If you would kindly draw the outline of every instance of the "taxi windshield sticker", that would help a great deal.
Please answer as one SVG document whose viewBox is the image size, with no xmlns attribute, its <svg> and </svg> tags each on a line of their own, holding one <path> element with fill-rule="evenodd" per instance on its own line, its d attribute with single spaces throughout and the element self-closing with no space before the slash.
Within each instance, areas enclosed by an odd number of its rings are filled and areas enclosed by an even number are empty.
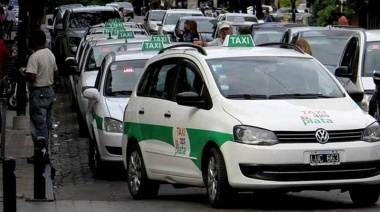
<svg viewBox="0 0 380 212">
<path fill-rule="evenodd" d="M 317 124 L 330 124 L 334 123 L 333 121 L 326 111 L 320 110 L 322 111 L 313 111 L 309 110 L 311 111 L 301 111 L 301 115 L 300 117 L 304 125 Z"/>
<path fill-rule="evenodd" d="M 186 128 L 174 127 L 173 130 L 173 139 L 175 151 L 175 155 L 188 156 L 189 156 L 190 152 L 190 144 L 188 134 Z"/>
</svg>

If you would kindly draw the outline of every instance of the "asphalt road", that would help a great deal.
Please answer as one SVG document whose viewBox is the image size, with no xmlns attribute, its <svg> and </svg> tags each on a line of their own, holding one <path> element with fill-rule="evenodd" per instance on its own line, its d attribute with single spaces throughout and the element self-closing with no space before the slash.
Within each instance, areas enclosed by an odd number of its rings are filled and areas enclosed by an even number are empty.
<svg viewBox="0 0 380 212">
<path fill-rule="evenodd" d="M 117 201 L 128 202 L 129 208 L 138 211 L 214 211 L 215 209 L 210 208 L 207 201 L 206 190 L 202 188 L 192 188 L 176 189 L 169 185 L 162 185 L 157 198 L 152 200 L 138 201 L 133 200 L 129 193 L 125 176 L 125 172 L 120 164 L 114 165 L 110 165 L 105 178 L 96 180 L 87 164 L 88 139 L 79 136 L 79 128 L 76 119 L 76 114 L 71 110 L 69 86 L 67 78 L 61 77 L 61 86 L 57 88 L 57 100 L 54 106 L 53 120 L 57 127 L 53 132 L 52 159 L 52 164 L 56 171 L 56 174 L 54 179 L 56 196 L 58 200 L 112 201 Z M 348 192 L 342 193 L 334 190 L 329 192 L 313 191 L 309 191 L 297 193 L 289 193 L 285 195 L 272 195 L 263 197 L 250 193 L 241 193 L 237 199 L 233 200 L 235 203 L 227 210 L 232 211 L 306 211 L 310 210 L 315 211 L 371 211 L 376 212 L 380 211 L 380 200 L 376 206 L 369 208 L 356 208 L 351 201 Z M 143 17 L 135 17 L 135 21 L 142 21 Z"/>
</svg>

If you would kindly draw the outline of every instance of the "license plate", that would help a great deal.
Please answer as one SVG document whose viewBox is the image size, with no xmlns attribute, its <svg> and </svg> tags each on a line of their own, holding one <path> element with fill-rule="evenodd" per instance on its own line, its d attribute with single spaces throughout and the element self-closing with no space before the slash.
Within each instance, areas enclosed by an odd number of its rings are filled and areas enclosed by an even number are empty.
<svg viewBox="0 0 380 212">
<path fill-rule="evenodd" d="M 315 151 L 310 154 L 310 165 L 338 165 L 340 162 L 340 156 L 338 152 L 336 151 Z"/>
</svg>

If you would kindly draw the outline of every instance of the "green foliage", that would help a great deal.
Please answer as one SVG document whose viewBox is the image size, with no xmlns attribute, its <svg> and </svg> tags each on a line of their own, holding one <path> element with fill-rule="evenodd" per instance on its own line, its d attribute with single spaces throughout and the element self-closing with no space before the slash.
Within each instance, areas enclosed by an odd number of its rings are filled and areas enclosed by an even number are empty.
<svg viewBox="0 0 380 212">
<path fill-rule="evenodd" d="M 335 24 L 337 23 L 337 15 L 338 9 L 336 4 L 336 0 L 318 0 L 314 3 L 313 8 L 312 7 L 315 17 L 315 21 L 318 26 L 323 26 Z"/>
<path fill-rule="evenodd" d="M 291 1 L 289 0 L 280 0 L 280 6 L 283 7 L 291 7 Z"/>
</svg>

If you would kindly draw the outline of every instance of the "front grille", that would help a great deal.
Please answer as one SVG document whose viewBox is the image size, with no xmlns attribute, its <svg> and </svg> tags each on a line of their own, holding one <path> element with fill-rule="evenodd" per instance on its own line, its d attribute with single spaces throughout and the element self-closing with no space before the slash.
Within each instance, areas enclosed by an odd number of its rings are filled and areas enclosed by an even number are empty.
<svg viewBox="0 0 380 212">
<path fill-rule="evenodd" d="M 111 154 L 118 155 L 122 155 L 122 148 L 120 147 L 116 147 L 106 146 L 107 153 L 108 152 Z"/>
<path fill-rule="evenodd" d="M 294 181 L 333 180 L 354 179 L 358 179 L 372 177 L 380 174 L 380 161 L 375 161 L 373 162 L 349 163 L 343 163 L 339 165 L 312 166 L 307 164 L 305 165 L 270 165 L 240 164 L 240 168 L 243 175 L 247 177 L 256 179 L 274 181 Z"/>
<path fill-rule="evenodd" d="M 315 137 L 316 131 L 277 131 L 273 133 L 275 133 L 280 143 L 316 143 L 317 141 Z M 348 142 L 361 140 L 363 129 L 357 129 L 355 130 L 326 130 L 329 134 L 329 138 L 328 143 L 331 142 Z"/>
</svg>

